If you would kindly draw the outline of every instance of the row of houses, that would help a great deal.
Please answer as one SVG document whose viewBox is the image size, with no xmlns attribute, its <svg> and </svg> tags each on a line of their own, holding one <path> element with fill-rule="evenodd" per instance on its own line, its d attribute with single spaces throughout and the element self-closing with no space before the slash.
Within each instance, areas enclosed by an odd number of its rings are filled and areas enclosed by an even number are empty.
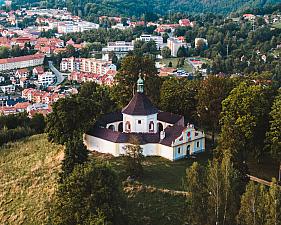
<svg viewBox="0 0 281 225">
<path fill-rule="evenodd" d="M 0 71 L 13 70 L 22 68 L 33 67 L 43 64 L 45 56 L 44 54 L 33 54 L 35 55 L 31 55 L 16 57 L 12 58 L 0 59 Z"/>
<path fill-rule="evenodd" d="M 71 57 L 69 58 L 63 58 L 60 64 L 60 70 L 64 72 L 71 72 L 76 71 L 88 73 L 93 73 L 98 75 L 99 76 L 105 75 L 106 74 L 110 71 L 115 71 L 117 70 L 116 65 L 112 64 L 112 62 L 107 60 L 98 59 L 92 58 L 79 58 Z"/>
<path fill-rule="evenodd" d="M 112 70 L 103 75 L 99 75 L 94 73 L 80 72 L 74 71 L 69 74 L 68 79 L 70 81 L 76 81 L 77 83 L 90 82 L 95 82 L 101 85 L 106 85 L 110 86 L 113 85 L 114 81 L 114 78 L 117 72 Z"/>
</svg>

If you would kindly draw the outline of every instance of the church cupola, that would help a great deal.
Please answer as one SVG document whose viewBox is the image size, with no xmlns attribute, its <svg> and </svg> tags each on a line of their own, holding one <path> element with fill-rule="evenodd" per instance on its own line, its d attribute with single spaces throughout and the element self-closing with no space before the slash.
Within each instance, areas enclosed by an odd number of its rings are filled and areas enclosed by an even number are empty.
<svg viewBox="0 0 281 225">
<path fill-rule="evenodd" d="M 158 129 L 156 129 L 158 109 L 153 105 L 149 99 L 144 93 L 144 82 L 143 80 L 140 76 L 137 82 L 137 91 L 127 106 L 122 109 L 123 119 L 123 130 L 128 133 L 132 132 L 133 133 L 156 133 Z"/>
<path fill-rule="evenodd" d="M 137 82 L 137 92 L 139 93 L 143 93 L 144 91 L 144 82 L 142 78 L 140 76 Z"/>
</svg>

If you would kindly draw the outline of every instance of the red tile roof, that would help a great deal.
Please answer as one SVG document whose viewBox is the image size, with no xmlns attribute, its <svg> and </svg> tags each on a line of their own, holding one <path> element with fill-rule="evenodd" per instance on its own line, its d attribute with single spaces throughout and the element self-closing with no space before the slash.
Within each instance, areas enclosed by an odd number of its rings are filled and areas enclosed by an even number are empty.
<svg viewBox="0 0 281 225">
<path fill-rule="evenodd" d="M 0 59 L 0 64 L 13 63 L 17 62 L 26 61 L 38 59 L 41 59 L 45 57 L 44 54 L 33 54 L 35 55 L 31 55 L 16 57 L 12 58 Z"/>
</svg>

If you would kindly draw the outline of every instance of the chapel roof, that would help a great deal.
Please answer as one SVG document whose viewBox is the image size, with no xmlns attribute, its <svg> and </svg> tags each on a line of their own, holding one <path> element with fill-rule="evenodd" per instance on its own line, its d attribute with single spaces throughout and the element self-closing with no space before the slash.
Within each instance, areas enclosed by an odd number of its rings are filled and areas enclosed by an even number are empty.
<svg viewBox="0 0 281 225">
<path fill-rule="evenodd" d="M 130 115 L 149 115 L 154 114 L 158 112 L 158 109 L 153 105 L 149 99 L 144 93 L 138 92 L 133 96 L 133 97 L 127 106 L 123 108 L 122 113 Z"/>
<path fill-rule="evenodd" d="M 180 136 L 185 127 L 176 125 L 173 126 L 169 127 L 168 127 L 164 130 L 165 132 L 165 138 L 161 140 L 160 139 L 160 134 L 158 133 L 127 133 L 115 131 L 113 131 L 109 129 L 99 127 L 95 127 L 88 132 L 89 135 L 106 140 L 111 142 L 118 143 L 130 143 L 131 137 L 135 137 L 139 140 L 139 144 L 144 145 L 142 144 L 156 143 L 163 144 L 161 145 L 171 146 L 173 141 Z"/>
</svg>

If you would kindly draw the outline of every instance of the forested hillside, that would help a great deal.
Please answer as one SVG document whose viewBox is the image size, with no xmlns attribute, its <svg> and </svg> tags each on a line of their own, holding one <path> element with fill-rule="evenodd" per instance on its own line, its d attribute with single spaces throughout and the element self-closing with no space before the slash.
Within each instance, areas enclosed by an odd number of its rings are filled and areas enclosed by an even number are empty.
<svg viewBox="0 0 281 225">
<path fill-rule="evenodd" d="M 202 13 L 208 12 L 213 13 L 227 14 L 239 10 L 244 10 L 248 8 L 260 8 L 270 4 L 280 3 L 280 0 L 133 0 L 135 1 L 129 0 L 68 0 L 64 1 L 56 0 L 22 0 L 16 0 L 14 5 L 32 4 L 33 6 L 50 7 L 63 7 L 65 6 L 76 15 L 83 16 L 90 18 L 99 15 L 113 15 L 136 16 L 140 16 L 145 13 L 151 12 L 164 15 L 170 12 L 185 12 L 189 14 Z"/>
</svg>

